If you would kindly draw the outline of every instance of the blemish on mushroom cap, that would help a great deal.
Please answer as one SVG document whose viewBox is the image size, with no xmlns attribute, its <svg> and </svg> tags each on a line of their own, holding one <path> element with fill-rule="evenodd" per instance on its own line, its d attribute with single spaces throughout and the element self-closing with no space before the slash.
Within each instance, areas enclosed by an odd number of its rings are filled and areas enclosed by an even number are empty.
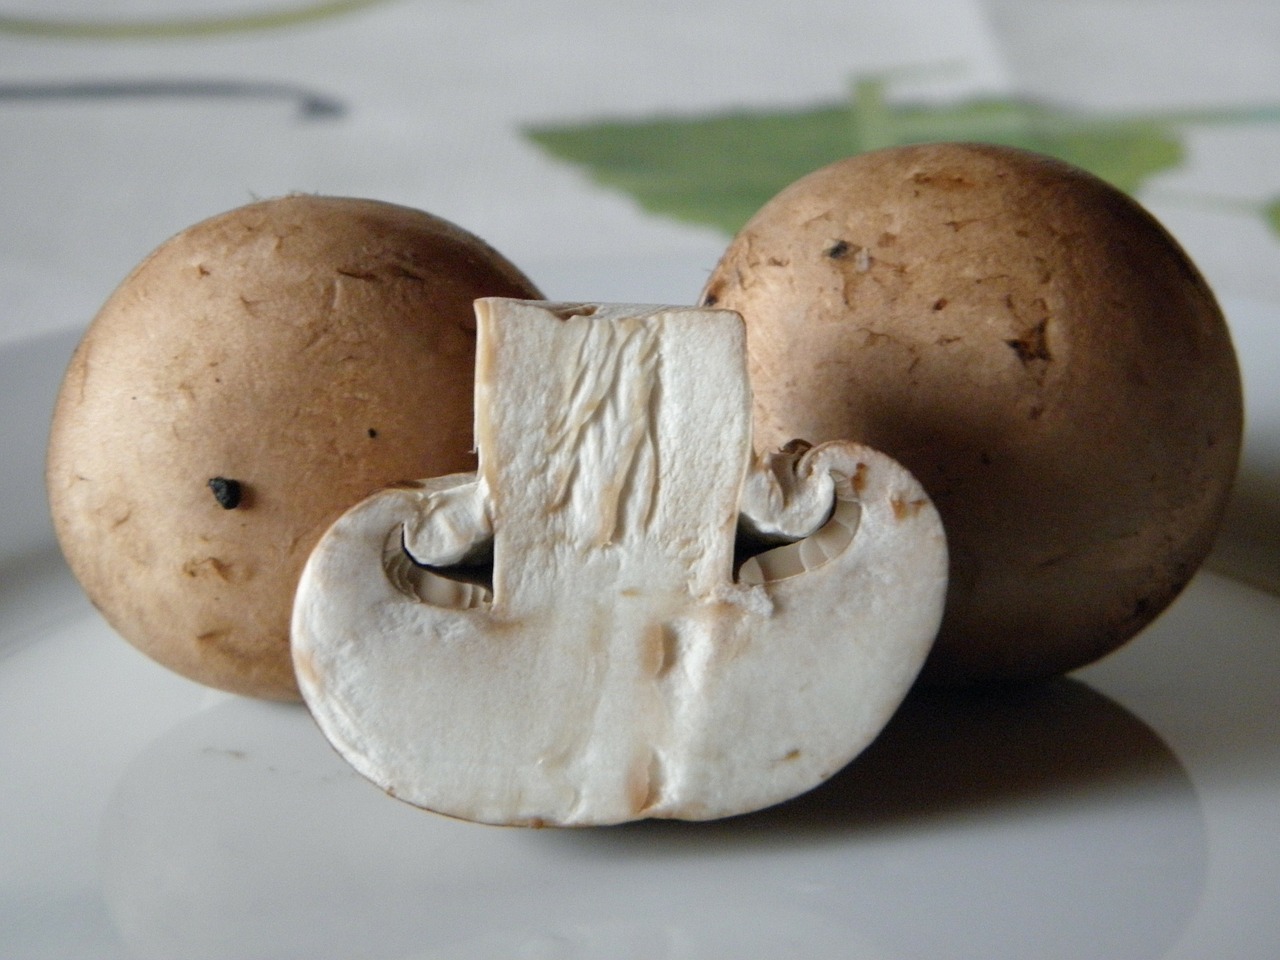
<svg viewBox="0 0 1280 960">
<path fill-rule="evenodd" d="M 242 503 L 244 495 L 244 488 L 240 481 L 219 476 L 208 479 L 207 484 L 219 506 L 226 510 L 232 510 L 238 508 Z"/>
<path fill-rule="evenodd" d="M 1046 363 L 1052 360 L 1048 335 L 1049 320 L 1046 318 L 1027 329 L 1019 337 L 1006 339 L 1005 343 L 1016 355 L 1019 361 L 1025 366 L 1029 366 L 1038 361 Z"/>
</svg>

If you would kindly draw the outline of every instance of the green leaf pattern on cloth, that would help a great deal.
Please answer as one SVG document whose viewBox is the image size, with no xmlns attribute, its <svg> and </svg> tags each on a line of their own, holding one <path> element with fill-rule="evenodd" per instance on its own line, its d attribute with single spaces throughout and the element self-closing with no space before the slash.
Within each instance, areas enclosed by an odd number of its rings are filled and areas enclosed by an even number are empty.
<svg viewBox="0 0 1280 960">
<path fill-rule="evenodd" d="M 118 40 L 159 39 L 177 39 L 282 28 L 345 14 L 384 3 L 389 0 L 314 0 L 291 7 L 238 12 L 224 16 L 178 16 L 170 18 L 105 19 L 83 19 L 0 14 L 0 34 L 63 39 Z"/>
<path fill-rule="evenodd" d="M 1154 175 L 1178 167 L 1185 160 L 1181 132 L 1193 125 L 1280 123 L 1280 109 L 1206 110 L 1147 115 L 1113 115 L 1081 112 L 1018 97 L 976 98 L 940 105 L 894 103 L 887 99 L 885 79 L 874 77 L 855 80 L 849 101 L 796 109 L 742 111 L 691 117 L 659 117 L 636 120 L 607 119 L 579 124 L 531 127 L 524 133 L 554 157 L 584 167 L 599 184 L 625 192 L 651 213 L 711 227 L 732 234 L 779 189 L 807 173 L 851 154 L 888 146 L 943 140 L 982 141 L 1029 149 L 1056 156 L 1094 173 L 1129 193 L 1138 192 Z M 1263 212 L 1272 230 L 1280 237 L 1279 201 Z"/>
</svg>

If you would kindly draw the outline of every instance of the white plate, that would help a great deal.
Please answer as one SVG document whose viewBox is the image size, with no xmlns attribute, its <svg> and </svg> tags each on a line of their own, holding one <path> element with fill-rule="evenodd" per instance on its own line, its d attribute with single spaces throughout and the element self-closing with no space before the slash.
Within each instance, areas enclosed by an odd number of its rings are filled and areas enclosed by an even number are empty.
<svg viewBox="0 0 1280 960">
<path fill-rule="evenodd" d="M 1280 940 L 1280 599 L 1213 572 L 1202 573 L 1172 610 L 1122 652 L 1068 680 L 1029 690 L 911 701 L 876 745 L 842 774 L 809 796 L 760 814 L 707 825 L 650 823 L 587 831 L 499 829 L 452 821 L 394 802 L 352 773 L 328 747 L 302 707 L 267 704 L 204 690 L 155 666 L 111 633 L 85 600 L 52 546 L 39 480 L 47 412 L 73 338 L 62 334 L 1 349 L 0 500 L 0 956 L 7 958 L 535 958 L 942 958 L 1275 959 Z M 1275 558 L 1259 540 L 1262 568 Z"/>
</svg>

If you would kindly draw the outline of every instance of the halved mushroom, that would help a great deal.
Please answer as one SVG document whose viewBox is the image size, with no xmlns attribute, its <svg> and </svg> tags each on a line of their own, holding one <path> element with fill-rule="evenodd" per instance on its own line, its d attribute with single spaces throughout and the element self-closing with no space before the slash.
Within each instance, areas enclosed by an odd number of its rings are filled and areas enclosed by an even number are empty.
<svg viewBox="0 0 1280 960">
<path fill-rule="evenodd" d="M 607 824 L 645 817 L 706 819 L 746 812 L 796 796 L 834 774 L 875 737 L 910 687 L 936 633 L 945 593 L 946 549 L 939 517 L 918 482 L 893 460 L 855 443 L 795 444 L 765 459 L 753 456 L 742 319 L 730 310 L 559 304 L 495 298 L 477 301 L 476 434 L 480 471 L 382 491 L 350 510 L 323 536 L 305 567 L 294 608 L 293 649 L 300 687 L 320 727 L 348 762 L 395 797 L 450 815 L 501 824 Z"/>
</svg>

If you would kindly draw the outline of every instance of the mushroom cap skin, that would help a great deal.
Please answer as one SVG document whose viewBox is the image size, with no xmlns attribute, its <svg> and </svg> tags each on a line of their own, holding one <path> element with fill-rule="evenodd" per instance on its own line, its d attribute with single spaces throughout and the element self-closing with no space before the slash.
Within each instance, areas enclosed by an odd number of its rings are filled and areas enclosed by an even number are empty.
<svg viewBox="0 0 1280 960">
<path fill-rule="evenodd" d="M 646 818 L 710 819 L 746 812 L 786 800 L 832 776 L 879 733 L 915 679 L 937 628 L 945 595 L 946 547 L 939 517 L 917 482 L 896 462 L 858 444 L 793 445 L 770 459 L 752 455 L 742 320 L 730 311 L 629 305 L 566 305 L 488 298 L 479 302 L 476 421 L 480 471 L 382 490 L 347 512 L 322 537 L 307 562 L 294 603 L 293 652 L 303 696 L 325 736 L 356 769 L 396 798 L 440 813 L 492 824 L 588 826 Z M 739 564 L 743 513 L 758 536 L 779 535 L 781 541 Z"/>
<path fill-rule="evenodd" d="M 1139 204 L 1089 173 L 1037 154 L 990 145 L 942 143 L 881 150 L 849 158 L 804 177 L 770 200 L 736 236 L 703 289 L 702 303 L 738 310 L 746 320 L 757 440 L 764 448 L 796 435 L 815 442 L 846 436 L 887 452 L 923 483 L 943 517 L 952 556 L 947 611 L 922 679 L 935 684 L 1032 679 L 1056 675 L 1095 660 L 1131 638 L 1175 598 L 1211 550 L 1237 466 L 1242 430 L 1241 380 L 1227 325 L 1206 282 L 1174 240 Z"/>
<path fill-rule="evenodd" d="M 536 288 L 515 267 L 477 237 L 435 216 L 399 205 L 355 198 L 296 195 L 254 203 L 196 224 L 166 242 L 136 267 L 102 306 L 70 362 L 53 417 L 47 464 L 47 489 L 58 539 L 73 572 L 104 617 L 126 640 L 163 665 L 198 682 L 240 694 L 283 700 L 299 699 L 287 644 L 295 584 L 311 547 L 336 516 L 375 489 L 402 478 L 475 468 L 471 437 L 475 334 L 472 301 L 482 295 L 537 296 Z"/>
</svg>

